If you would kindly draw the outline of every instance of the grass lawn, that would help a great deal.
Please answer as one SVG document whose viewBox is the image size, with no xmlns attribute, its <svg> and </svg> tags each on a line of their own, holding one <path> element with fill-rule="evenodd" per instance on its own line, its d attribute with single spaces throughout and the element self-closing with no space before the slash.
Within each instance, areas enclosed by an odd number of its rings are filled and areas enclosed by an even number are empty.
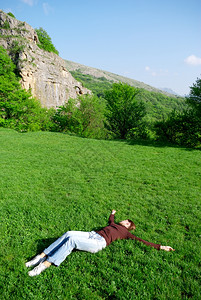
<svg viewBox="0 0 201 300">
<path fill-rule="evenodd" d="M 11 130 L 0 128 L 0 135 L 0 252 L 0 299 L 147 299 L 200 299 L 200 233 L 201 216 L 200 211 L 201 189 L 201 154 L 200 150 L 154 145 L 132 144 L 120 141 L 105 141 L 81 138 L 59 133 L 42 132 L 21 134 Z M 37 277 L 29 277 L 24 263 L 39 252 L 68 230 L 77 230 L 90 231 L 107 225 L 108 218 L 112 209 L 116 209 L 116 222 L 129 218 L 137 225 L 135 235 L 148 241 L 171 246 L 177 250 L 173 253 L 158 251 L 139 242 L 131 240 L 116 241 L 97 254 L 75 251 L 57 268 L 53 266 Z"/>
</svg>

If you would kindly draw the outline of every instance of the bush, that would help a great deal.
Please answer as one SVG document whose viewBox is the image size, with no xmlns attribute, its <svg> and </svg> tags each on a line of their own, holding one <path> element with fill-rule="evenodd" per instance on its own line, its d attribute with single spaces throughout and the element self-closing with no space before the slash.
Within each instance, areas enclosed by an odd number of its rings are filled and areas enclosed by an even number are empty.
<svg viewBox="0 0 201 300">
<path fill-rule="evenodd" d="M 198 120 L 197 117 L 193 111 L 194 110 L 186 110 L 185 112 L 181 113 L 176 112 L 172 112 L 169 116 L 167 120 L 156 122 L 154 127 L 158 139 L 168 141 L 174 144 L 182 145 L 186 146 L 193 147 L 200 145 L 201 141 L 201 136 L 200 125 Z"/>
<path fill-rule="evenodd" d="M 10 12 L 9 11 L 8 15 L 14 18 L 16 17 Z"/>
<path fill-rule="evenodd" d="M 6 29 L 10 29 L 10 25 L 7 19 L 2 26 L 1 27 L 1 28 Z"/>
<path fill-rule="evenodd" d="M 23 52 L 23 51 L 25 47 L 25 45 L 20 42 L 16 41 L 13 41 L 12 44 L 12 48 L 11 46 L 9 54 L 12 60 L 15 65 L 15 69 L 14 71 L 19 77 L 19 73 L 18 64 L 20 61 L 19 57 L 21 52 Z"/>
<path fill-rule="evenodd" d="M 0 47 L 0 76 L 8 76 L 8 78 L 12 78 L 13 81 L 15 78 L 14 69 L 15 71 L 15 66 L 13 62 L 12 62 L 5 49 L 1 46 Z"/>
<path fill-rule="evenodd" d="M 78 99 L 69 99 L 67 103 L 63 106 L 60 106 L 55 115 L 53 119 L 55 123 L 55 127 L 54 130 L 61 132 L 69 132 L 77 134 L 84 137 L 93 138 L 105 138 L 108 136 L 108 132 L 104 127 L 104 122 L 105 118 L 104 114 L 105 110 L 105 105 L 104 101 L 95 96 L 88 95 L 79 96 Z"/>
<path fill-rule="evenodd" d="M 2 76 L 0 78 L 0 126 L 11 128 L 23 132 L 29 131 L 48 130 L 51 128 L 50 122 L 50 118 L 48 116 L 47 110 L 41 107 L 41 105 L 39 101 L 32 97 L 30 93 L 22 89 L 19 83 L 13 82 L 8 82 L 6 77 Z"/>
<path fill-rule="evenodd" d="M 39 29 L 35 29 L 36 33 L 37 33 L 40 44 L 39 42 L 38 47 L 46 51 L 55 53 L 55 54 L 59 55 L 58 49 L 57 51 L 56 49 L 52 42 L 50 37 L 44 29 L 40 27 Z"/>
<path fill-rule="evenodd" d="M 186 98 L 186 102 L 189 107 L 181 112 L 173 111 L 168 117 L 167 119 L 159 122 L 156 122 L 154 128 L 158 139 L 164 139 L 169 141 L 175 144 L 187 146 L 192 147 L 197 147 L 201 145 L 201 80 L 197 79 L 196 83 L 190 88 L 190 95 Z"/>
<path fill-rule="evenodd" d="M 187 102 L 194 111 L 197 116 L 200 117 L 201 117 L 201 79 L 199 78 L 198 77 L 195 83 L 191 88 L 190 86 L 190 93 L 188 97 L 186 97 L 186 100 Z"/>
</svg>

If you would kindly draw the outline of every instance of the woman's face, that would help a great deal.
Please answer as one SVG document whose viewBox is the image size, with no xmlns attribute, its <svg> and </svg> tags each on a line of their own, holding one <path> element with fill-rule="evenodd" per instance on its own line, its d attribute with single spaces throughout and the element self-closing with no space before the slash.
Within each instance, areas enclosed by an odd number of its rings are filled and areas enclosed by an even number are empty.
<svg viewBox="0 0 201 300">
<path fill-rule="evenodd" d="M 127 220 L 122 220 L 124 221 L 119 222 L 119 224 L 127 228 L 131 227 L 130 226 L 130 222 Z"/>
</svg>

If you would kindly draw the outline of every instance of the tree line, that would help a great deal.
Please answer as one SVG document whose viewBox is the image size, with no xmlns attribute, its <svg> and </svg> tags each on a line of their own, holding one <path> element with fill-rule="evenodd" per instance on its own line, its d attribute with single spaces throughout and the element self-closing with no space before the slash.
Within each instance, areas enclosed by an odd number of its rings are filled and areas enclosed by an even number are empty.
<svg viewBox="0 0 201 300">
<path fill-rule="evenodd" d="M 80 96 L 76 99 L 70 99 L 62 106 L 56 109 L 48 109 L 41 106 L 40 101 L 31 96 L 31 92 L 21 88 L 18 72 L 16 66 L 8 55 L 4 48 L 0 46 L 0 126 L 14 129 L 20 132 L 35 131 L 51 131 L 73 133 L 83 137 L 105 139 L 142 139 L 146 140 L 150 139 L 167 141 L 175 144 L 193 147 L 200 146 L 201 140 L 201 79 L 198 78 L 190 89 L 190 93 L 186 100 L 186 107 L 181 111 L 172 111 L 167 117 L 160 121 L 156 121 L 151 124 L 146 119 L 146 106 L 144 102 L 140 100 L 141 90 L 124 83 L 113 83 L 110 88 L 104 91 L 98 96 L 94 94 Z"/>
<path fill-rule="evenodd" d="M 166 118 L 169 113 L 174 109 L 181 111 L 186 107 L 186 105 L 184 97 L 176 96 L 170 96 L 157 92 L 153 91 L 149 91 L 143 88 L 144 87 L 140 87 L 140 93 L 136 95 L 136 99 L 145 103 L 146 107 L 146 115 L 145 117 L 146 121 L 153 124 L 157 120 L 164 118 Z M 76 71 L 70 71 L 74 78 L 81 82 L 85 88 L 87 88 L 93 92 L 93 93 L 99 97 L 104 97 L 105 91 L 111 89 L 114 81 L 106 79 L 105 77 L 97 77 L 87 74 L 83 74 L 81 70 L 77 69 Z"/>
</svg>

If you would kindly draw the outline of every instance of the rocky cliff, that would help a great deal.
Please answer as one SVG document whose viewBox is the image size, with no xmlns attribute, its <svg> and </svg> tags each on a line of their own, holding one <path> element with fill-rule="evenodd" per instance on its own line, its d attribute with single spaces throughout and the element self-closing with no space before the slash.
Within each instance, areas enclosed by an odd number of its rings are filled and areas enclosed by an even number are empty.
<svg viewBox="0 0 201 300">
<path fill-rule="evenodd" d="M 26 89 L 31 89 L 32 95 L 41 101 L 42 106 L 49 108 L 52 107 L 57 107 L 64 104 L 69 98 L 75 98 L 80 94 L 90 93 L 90 91 L 82 87 L 81 83 L 75 80 L 65 66 L 65 61 L 57 55 L 43 50 L 37 46 L 38 40 L 37 34 L 31 26 L 24 22 L 19 21 L 0 10 L 0 44 L 5 48 L 16 64 L 21 78 L 21 86 Z"/>
</svg>

